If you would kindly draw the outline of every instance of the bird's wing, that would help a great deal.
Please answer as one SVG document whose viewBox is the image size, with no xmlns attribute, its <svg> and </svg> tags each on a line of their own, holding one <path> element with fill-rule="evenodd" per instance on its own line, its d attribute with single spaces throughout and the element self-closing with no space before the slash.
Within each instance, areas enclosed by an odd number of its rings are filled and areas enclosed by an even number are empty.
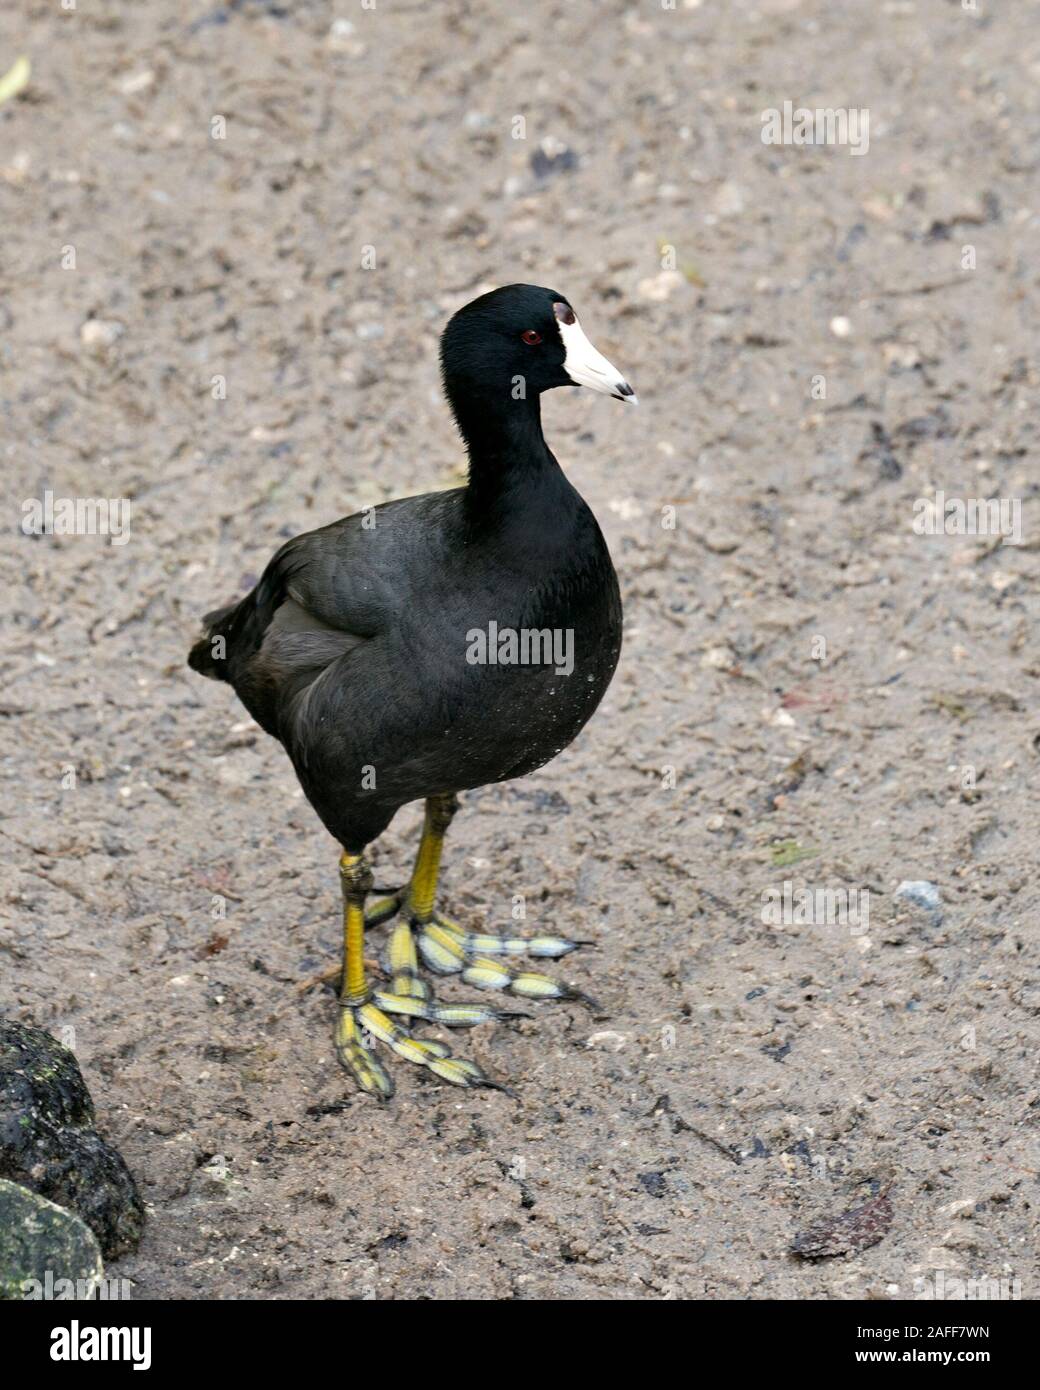
<svg viewBox="0 0 1040 1390">
<path fill-rule="evenodd" d="M 255 589 L 237 604 L 206 617 L 207 632 L 192 652 L 191 665 L 230 682 L 248 708 L 268 732 L 277 733 L 279 707 L 335 660 L 388 628 L 407 599 L 408 556 L 433 536 L 444 537 L 440 524 L 452 506 L 452 493 L 426 495 L 387 503 L 291 539 L 271 559 Z M 222 661 L 213 661 L 210 656 L 217 638 L 223 638 Z"/>
</svg>

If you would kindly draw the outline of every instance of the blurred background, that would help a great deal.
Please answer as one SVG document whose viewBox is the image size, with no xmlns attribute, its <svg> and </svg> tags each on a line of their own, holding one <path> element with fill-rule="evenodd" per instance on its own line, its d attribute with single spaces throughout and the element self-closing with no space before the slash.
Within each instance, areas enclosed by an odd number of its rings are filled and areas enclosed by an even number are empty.
<svg viewBox="0 0 1040 1390">
<path fill-rule="evenodd" d="M 15 0 L 0 13 L 0 74 L 27 58 L 0 105 L 0 448 L 4 486 L 0 1000 L 9 1017 L 72 1030 L 102 1126 L 129 1162 L 149 1210 L 144 1241 L 115 1267 L 141 1297 L 910 1297 L 936 1274 L 1020 1274 L 1035 1236 L 1037 944 L 1036 514 L 1038 5 L 946 0 L 700 0 L 510 4 L 243 0 L 239 3 Z M 460 1095 L 398 1068 L 398 1100 L 380 1110 L 355 1093 L 331 1052 L 334 995 L 296 988 L 339 953 L 336 850 L 301 797 L 287 760 L 232 699 L 183 667 L 199 614 L 245 590 L 283 539 L 379 500 L 459 483 L 463 456 L 438 386 L 437 337 L 450 313 L 483 290 L 519 279 L 558 288 L 641 397 L 637 412 L 580 392 L 553 392 L 542 413 L 550 445 L 601 520 L 623 585 L 627 641 L 612 692 L 574 747 L 536 777 L 472 794 L 454 827 L 444 891 L 463 922 L 505 926 L 514 892 L 527 896 L 530 926 L 597 941 L 567 965 L 606 1016 L 566 1007 L 478 1034 L 472 1055 L 520 1095 Z M 21 534 L 24 502 L 54 496 L 129 500 L 130 541 Z M 946 495 L 1019 501 L 1025 541 L 914 533 L 915 501 Z M 870 930 L 762 921 L 763 897 L 786 882 L 870 892 Z M 869 112 L 869 146 L 764 144 L 763 114 L 785 106 Z M 794 1250 L 799 1231 L 888 1193 L 879 1239 L 809 1262 Z M 419 815 L 409 807 L 378 846 L 377 878 L 397 883 L 407 870 Z"/>
</svg>

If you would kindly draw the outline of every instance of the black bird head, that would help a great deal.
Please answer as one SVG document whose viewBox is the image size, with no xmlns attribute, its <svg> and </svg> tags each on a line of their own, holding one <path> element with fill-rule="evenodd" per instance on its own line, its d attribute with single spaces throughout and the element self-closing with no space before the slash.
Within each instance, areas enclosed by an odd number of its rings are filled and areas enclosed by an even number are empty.
<svg viewBox="0 0 1040 1390">
<path fill-rule="evenodd" d="M 441 362 L 445 388 L 453 403 L 480 400 L 492 411 L 509 401 L 531 399 L 554 387 L 581 385 L 636 404 L 635 393 L 615 367 L 594 348 L 582 329 L 573 308 L 564 296 L 549 288 L 516 283 L 490 292 L 467 304 L 451 318 L 441 338 Z"/>
</svg>

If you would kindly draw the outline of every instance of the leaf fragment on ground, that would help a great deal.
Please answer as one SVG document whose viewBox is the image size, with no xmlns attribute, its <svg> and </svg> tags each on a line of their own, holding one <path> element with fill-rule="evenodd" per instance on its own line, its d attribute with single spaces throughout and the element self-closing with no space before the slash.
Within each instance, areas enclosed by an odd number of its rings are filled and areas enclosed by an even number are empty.
<svg viewBox="0 0 1040 1390">
<path fill-rule="evenodd" d="M 787 839 L 773 844 L 770 848 L 771 863 L 775 867 L 784 867 L 817 856 L 819 852 L 815 847 L 800 845 L 798 841 L 793 839 Z"/>
<path fill-rule="evenodd" d="M 810 1260 L 829 1258 L 845 1254 L 855 1254 L 880 1242 L 891 1225 L 894 1213 L 886 1191 L 836 1217 L 825 1218 L 809 1227 L 795 1237 L 790 1246 L 791 1253 Z"/>
<path fill-rule="evenodd" d="M 971 717 L 971 712 L 959 697 L 942 692 L 938 692 L 931 696 L 929 702 L 936 708 L 950 714 L 962 723 Z"/>
</svg>

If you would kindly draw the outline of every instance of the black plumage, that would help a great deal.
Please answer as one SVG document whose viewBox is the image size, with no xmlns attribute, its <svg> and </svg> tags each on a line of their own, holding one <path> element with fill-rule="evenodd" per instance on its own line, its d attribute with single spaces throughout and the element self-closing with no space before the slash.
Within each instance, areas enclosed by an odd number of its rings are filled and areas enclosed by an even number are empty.
<svg viewBox="0 0 1040 1390">
<path fill-rule="evenodd" d="M 365 1090 L 386 1100 L 395 1086 L 370 1045 L 373 1038 L 457 1086 L 494 1085 L 474 1063 L 454 1057 L 441 1041 L 414 1035 L 397 1018 L 466 1027 L 504 1017 L 497 1009 L 435 1002 L 418 966 L 527 999 L 581 999 L 581 993 L 544 975 L 500 962 L 499 957 L 564 955 L 578 944 L 556 936 L 507 937 L 468 932 L 438 911 L 435 903 L 442 844 L 461 790 L 524 775 L 567 747 L 593 713 L 616 670 L 623 621 L 616 574 L 596 520 L 547 448 L 540 424 L 540 395 L 555 386 L 583 384 L 621 399 L 635 399 L 631 388 L 587 340 L 568 301 L 551 290 L 516 284 L 483 296 L 452 317 L 441 341 L 444 388 L 470 457 L 467 486 L 383 504 L 288 541 L 272 559 L 255 589 L 239 602 L 209 615 L 188 660 L 197 672 L 229 682 L 257 722 L 286 748 L 309 802 L 343 848 L 344 950 L 336 1054 Z M 424 829 L 409 885 L 366 910 L 372 877 L 363 853 L 403 804 L 426 799 Z M 369 986 L 364 961 L 364 930 L 401 913 L 387 943 L 384 990 Z"/>
<path fill-rule="evenodd" d="M 621 607 L 616 576 L 599 525 L 545 443 L 540 421 L 540 391 L 570 384 L 551 305 L 567 301 L 551 290 L 514 285 L 477 299 L 452 318 L 442 341 L 444 387 L 469 453 L 469 486 L 387 503 L 292 539 L 273 557 L 256 588 L 237 604 L 206 616 L 206 632 L 188 657 L 194 670 L 229 682 L 253 717 L 290 755 L 306 796 L 330 831 L 347 850 L 358 851 L 379 835 L 402 804 L 439 793 L 458 791 L 530 773 L 568 745 L 593 713 L 614 674 L 621 642 Z M 561 676 L 554 665 L 483 665 L 467 663 L 468 632 L 498 628 L 573 632 L 574 670 Z M 537 358 L 520 334 L 544 328 Z M 525 378 L 525 396 L 514 397 L 517 376 Z"/>
</svg>

